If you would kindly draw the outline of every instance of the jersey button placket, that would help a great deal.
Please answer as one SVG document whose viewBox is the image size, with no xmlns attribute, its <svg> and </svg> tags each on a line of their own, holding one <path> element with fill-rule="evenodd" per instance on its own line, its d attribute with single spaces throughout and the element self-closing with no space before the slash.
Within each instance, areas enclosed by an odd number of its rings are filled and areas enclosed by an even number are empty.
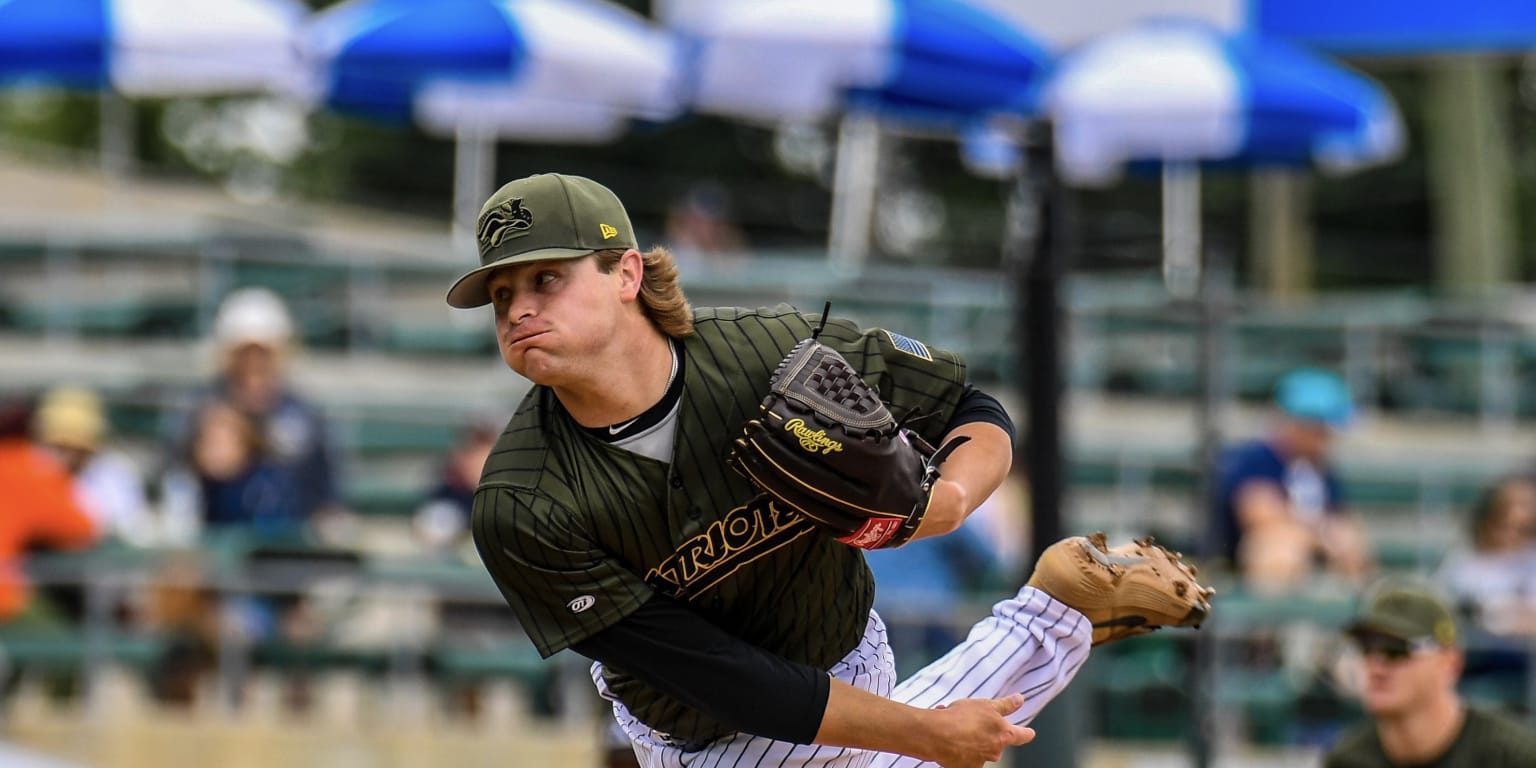
<svg viewBox="0 0 1536 768">
<path fill-rule="evenodd" d="M 684 514 L 690 519 L 697 522 L 702 516 L 702 512 L 698 508 L 691 505 L 686 505 L 683 510 Z M 673 473 L 669 479 L 669 484 L 674 491 L 681 491 L 684 485 L 684 482 L 679 474 Z"/>
</svg>

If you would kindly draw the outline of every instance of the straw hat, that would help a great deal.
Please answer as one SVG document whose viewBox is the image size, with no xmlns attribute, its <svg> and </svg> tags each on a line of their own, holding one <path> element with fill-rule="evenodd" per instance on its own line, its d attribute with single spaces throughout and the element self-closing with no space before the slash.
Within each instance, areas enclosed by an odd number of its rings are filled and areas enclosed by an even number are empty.
<svg viewBox="0 0 1536 768">
<path fill-rule="evenodd" d="M 44 443 L 90 451 L 98 448 L 107 430 L 107 422 L 100 398 L 92 391 L 78 387 L 65 386 L 49 390 L 41 400 L 34 418 L 34 433 L 37 440 Z"/>
</svg>

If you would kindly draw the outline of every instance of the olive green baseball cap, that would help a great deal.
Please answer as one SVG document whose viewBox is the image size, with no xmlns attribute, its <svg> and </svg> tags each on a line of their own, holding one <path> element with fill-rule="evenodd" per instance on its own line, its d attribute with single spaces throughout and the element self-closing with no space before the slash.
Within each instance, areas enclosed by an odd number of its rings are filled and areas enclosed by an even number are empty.
<svg viewBox="0 0 1536 768">
<path fill-rule="evenodd" d="M 1457 630 L 1455 618 L 1446 602 L 1428 588 L 1409 581 L 1394 581 L 1375 585 L 1367 593 L 1356 616 L 1346 628 L 1346 634 L 1357 637 L 1364 635 L 1382 635 L 1409 643 L 1426 643 L 1431 641 L 1443 646 L 1454 646 L 1457 642 Z"/>
<path fill-rule="evenodd" d="M 447 292 L 447 304 L 459 308 L 479 307 L 490 303 L 486 283 L 490 272 L 503 267 L 532 261 L 578 258 L 603 249 L 638 249 L 636 237 L 623 205 L 612 191 L 586 177 L 551 173 L 530 176 L 507 183 L 487 200 L 478 216 L 475 236 L 481 265 L 460 277 Z"/>
</svg>

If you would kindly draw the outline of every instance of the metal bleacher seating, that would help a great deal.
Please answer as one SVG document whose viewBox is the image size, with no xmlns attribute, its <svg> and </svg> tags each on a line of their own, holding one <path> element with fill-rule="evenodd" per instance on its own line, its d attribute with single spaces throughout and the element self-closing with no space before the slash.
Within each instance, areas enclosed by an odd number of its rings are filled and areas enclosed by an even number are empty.
<svg viewBox="0 0 1536 768">
<path fill-rule="evenodd" d="M 295 238 L 196 231 L 148 239 L 82 235 L 68 243 L 0 241 L 0 365 L 8 371 L 0 395 L 23 394 L 63 376 L 96 386 L 106 395 L 117 436 L 153 457 L 175 399 L 207 373 L 199 346 L 222 292 L 237 285 L 264 285 L 288 298 L 303 332 L 301 385 L 326 406 L 346 455 L 347 502 L 378 525 L 402 527 L 467 415 L 515 403 L 523 387 L 501 367 L 484 314 L 449 311 L 440 298 L 463 260 L 330 250 Z M 1222 371 L 1238 400 L 1252 408 L 1266 399 L 1275 376 L 1299 364 L 1341 368 L 1374 412 L 1388 418 L 1428 413 L 1466 425 L 1506 423 L 1536 411 L 1536 398 L 1510 383 L 1536 363 L 1536 346 L 1512 323 L 1470 316 L 1411 293 L 1326 297 L 1300 308 L 1249 302 L 1231 316 Z M 696 305 L 791 303 L 813 312 L 830 299 L 836 312 L 966 352 L 974 378 L 1008 391 L 1017 381 L 1010 287 L 993 273 L 883 266 L 858 276 L 835 273 L 813 253 L 766 253 L 690 266 L 685 286 Z M 1067 285 L 1069 385 L 1078 397 L 1143 399 L 1187 407 L 1195 398 L 1196 319 L 1187 306 L 1170 305 L 1156 279 L 1082 275 Z M 1508 453 L 1468 451 L 1456 462 L 1394 449 L 1389 456 L 1348 456 L 1343 467 L 1350 496 L 1369 519 L 1383 564 L 1421 573 L 1438 561 L 1462 512 L 1489 479 L 1508 467 Z M 1175 542 L 1193 537 L 1192 501 L 1197 476 L 1188 439 L 1122 440 L 1100 421 L 1097 442 L 1073 441 L 1068 460 L 1075 526 L 1151 530 Z M 575 660 L 543 661 L 512 627 L 492 624 L 483 632 L 451 632 L 417 645 L 268 645 L 251 649 L 246 663 L 287 672 L 336 668 L 375 678 L 421 671 L 449 690 L 499 678 L 545 693 L 581 673 Z M 1188 635 L 1169 632 L 1097 654 L 1089 669 L 1097 704 L 1117 714 L 1099 719 L 1107 737 L 1130 739 L 1179 738 L 1185 727 Z M 363 555 L 338 574 L 358 588 L 424 591 L 460 608 L 467 623 L 486 605 L 506 614 L 483 572 L 463 561 Z M 62 642 L 0 635 L 0 647 L 13 664 L 77 669 L 108 662 L 141 669 L 160 656 L 162 639 L 109 628 Z M 1313 683 L 1270 672 L 1227 677 L 1217 697 L 1245 717 L 1254 740 L 1291 740 L 1301 705 L 1320 695 Z M 1294 602 L 1295 616 L 1229 591 L 1223 593 L 1221 632 L 1237 633 L 1287 615 L 1327 628 L 1339 620 L 1336 601 Z M 158 553 L 91 552 L 89 576 L 120 580 Z M 232 590 L 250 576 L 246 560 L 234 556 L 214 572 Z"/>
</svg>

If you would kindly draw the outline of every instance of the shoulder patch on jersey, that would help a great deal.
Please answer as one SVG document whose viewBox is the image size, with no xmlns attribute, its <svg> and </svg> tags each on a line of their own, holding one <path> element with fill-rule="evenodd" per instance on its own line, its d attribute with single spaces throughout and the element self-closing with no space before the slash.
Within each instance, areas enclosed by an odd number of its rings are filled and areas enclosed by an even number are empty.
<svg viewBox="0 0 1536 768">
<path fill-rule="evenodd" d="M 922 342 L 888 330 L 883 330 L 896 349 L 926 361 L 932 361 L 933 357 L 927 346 Z"/>
<path fill-rule="evenodd" d="M 570 601 L 567 606 L 573 614 L 579 614 L 591 608 L 595 605 L 596 599 L 591 595 L 582 595 Z"/>
</svg>

